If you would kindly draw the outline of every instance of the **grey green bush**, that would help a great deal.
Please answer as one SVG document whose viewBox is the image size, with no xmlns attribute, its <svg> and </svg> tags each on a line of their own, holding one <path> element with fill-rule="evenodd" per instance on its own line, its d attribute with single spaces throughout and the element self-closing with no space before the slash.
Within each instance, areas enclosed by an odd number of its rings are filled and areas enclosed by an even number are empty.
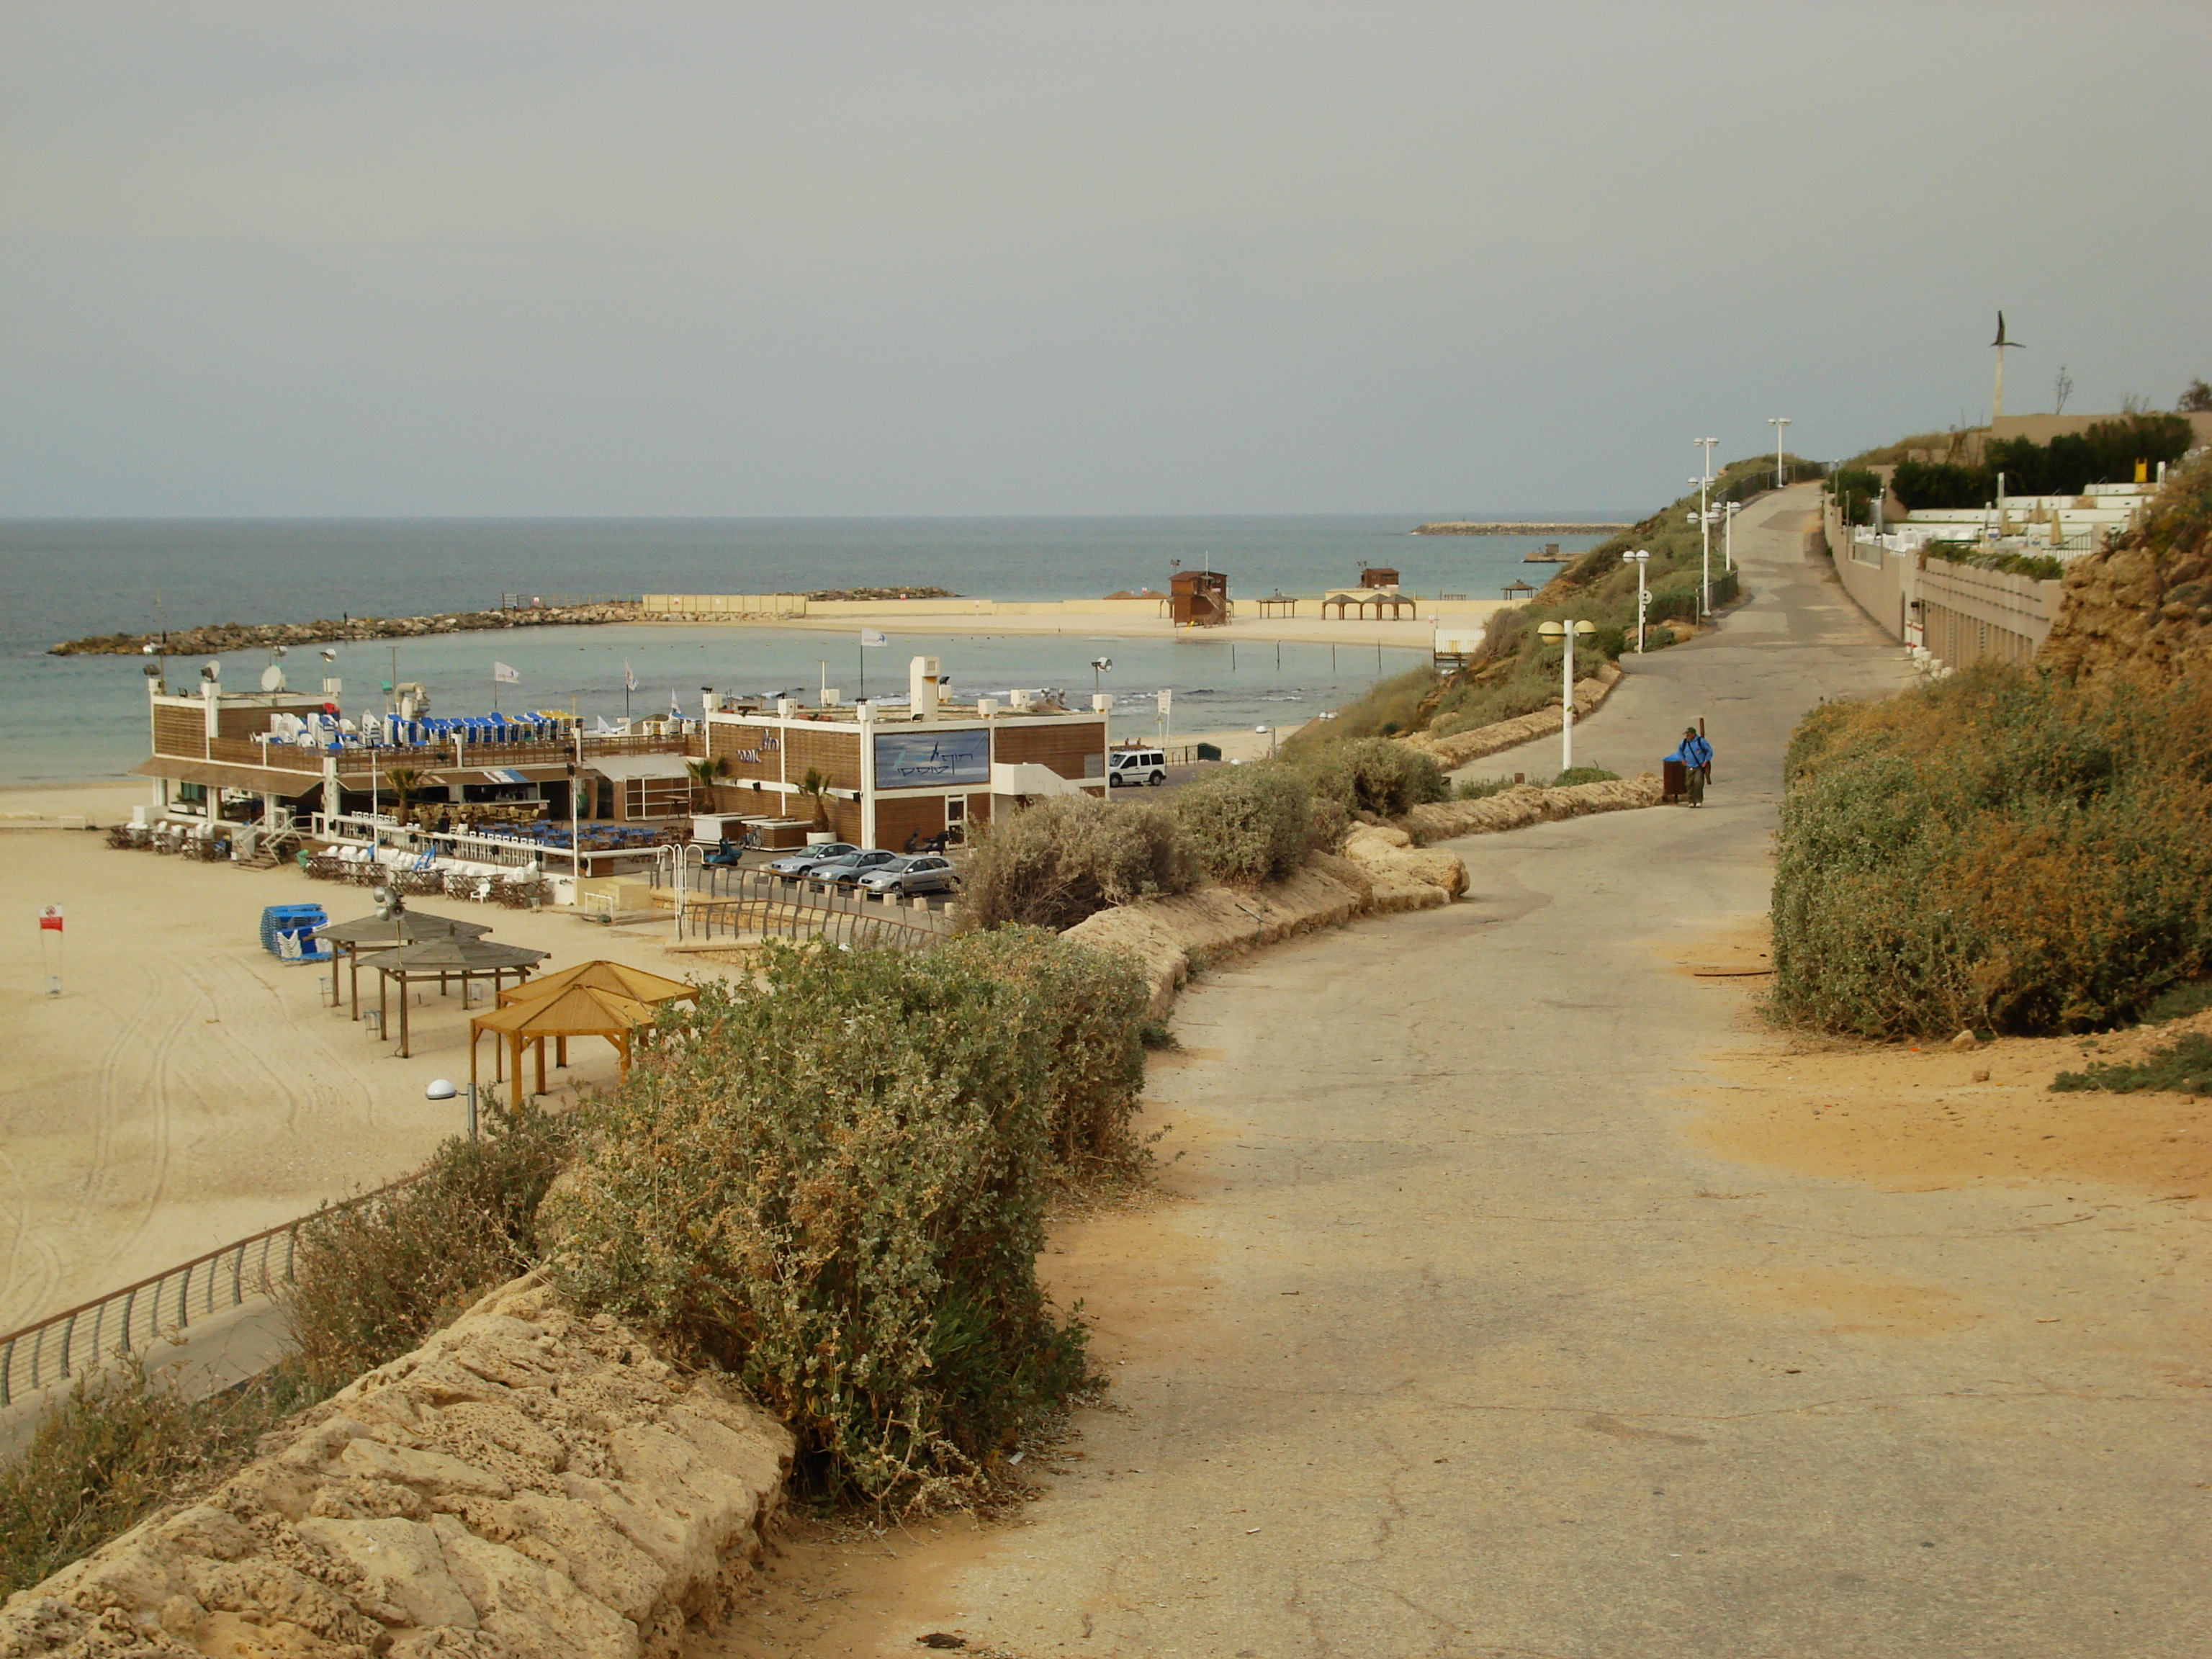
<svg viewBox="0 0 2212 1659">
<path fill-rule="evenodd" d="M 896 1509 L 960 1498 L 984 1484 L 992 1456 L 1087 1382 L 1080 1324 L 1049 1307 L 1034 1273 L 1053 1177 L 1053 1101 L 1072 1097 L 1061 1067 L 1101 1066 L 1074 1094 L 1120 1101 L 1133 1077 L 1111 1042 L 1056 1040 L 1066 1029 L 1039 1015 L 1092 969 L 1082 956 L 1010 980 L 1000 957 L 775 949 L 763 958 L 757 984 L 703 992 L 697 1012 L 636 1062 L 623 1089 L 593 1109 L 593 1145 L 545 1206 L 558 1239 L 549 1268 L 568 1294 L 656 1334 L 680 1354 L 732 1372 L 798 1437 L 801 1474 L 818 1491 Z M 1073 947 L 1031 932 L 1000 947 L 1042 958 Z"/>
<path fill-rule="evenodd" d="M 1367 813 L 1382 818 L 1400 816 L 1414 805 L 1445 800 L 1450 791 L 1434 757 L 1385 738 L 1364 738 L 1293 754 L 1290 762 L 1303 773 L 1315 794 L 1336 803 L 1349 816 Z"/>
<path fill-rule="evenodd" d="M 483 1293 L 531 1267 L 539 1254 L 535 1218 L 540 1201 L 572 1152 L 577 1127 L 572 1116 L 526 1108 L 510 1115 L 495 1107 L 485 1113 L 483 1137 L 476 1142 L 458 1137 L 443 1143 L 416 1180 L 361 1203 L 326 1209 L 304 1225 L 292 1280 L 279 1291 L 297 1360 L 311 1384 L 329 1392 L 414 1348 Z"/>
<path fill-rule="evenodd" d="M 2136 1016 L 2171 988 L 2212 972 L 2212 685 L 2081 685 L 2027 668 L 1986 664 L 1875 704 L 1826 704 L 1802 720 L 1789 747 L 1773 903 L 1776 1016 L 1796 1024 L 1874 1037 L 1948 1034 L 1963 1028 L 2028 1034 L 2092 1029 Z"/>
<path fill-rule="evenodd" d="M 964 873 L 961 906 L 965 927 L 986 928 L 1021 922 L 1060 932 L 1104 908 L 1189 891 L 1199 875 L 1178 834 L 1175 815 L 1164 805 L 1126 805 L 1085 795 L 1049 799 L 995 821 L 982 835 Z"/>
<path fill-rule="evenodd" d="M 1297 769 L 1280 762 L 1266 762 L 1206 771 L 1177 792 L 1173 808 L 1182 843 L 1199 868 L 1215 881 L 1248 886 L 1283 878 L 1295 872 L 1316 842 L 1315 791 Z"/>
</svg>

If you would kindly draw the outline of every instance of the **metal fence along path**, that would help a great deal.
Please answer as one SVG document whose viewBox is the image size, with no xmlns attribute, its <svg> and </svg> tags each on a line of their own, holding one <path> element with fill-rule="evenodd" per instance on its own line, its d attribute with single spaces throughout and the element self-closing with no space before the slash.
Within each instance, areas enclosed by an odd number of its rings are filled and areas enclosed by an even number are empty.
<svg viewBox="0 0 2212 1659">
<path fill-rule="evenodd" d="M 419 1176 L 410 1176 L 248 1237 L 108 1294 L 0 1336 L 0 1409 L 14 1405 L 18 1396 L 95 1370 L 109 1356 L 139 1352 L 246 1302 L 271 1297 L 293 1277 L 300 1230 L 318 1216 L 361 1205 L 409 1185 Z"/>
</svg>

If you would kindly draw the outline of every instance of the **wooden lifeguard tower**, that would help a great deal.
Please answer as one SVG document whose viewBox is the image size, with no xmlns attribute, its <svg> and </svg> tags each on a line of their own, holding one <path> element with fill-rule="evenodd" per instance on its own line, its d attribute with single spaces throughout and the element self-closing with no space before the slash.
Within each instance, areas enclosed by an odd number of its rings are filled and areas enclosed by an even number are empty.
<svg viewBox="0 0 2212 1659">
<path fill-rule="evenodd" d="M 1169 613 L 1176 627 L 1222 627 L 1229 623 L 1231 608 L 1226 574 L 1207 570 L 1180 570 L 1173 574 Z"/>
</svg>

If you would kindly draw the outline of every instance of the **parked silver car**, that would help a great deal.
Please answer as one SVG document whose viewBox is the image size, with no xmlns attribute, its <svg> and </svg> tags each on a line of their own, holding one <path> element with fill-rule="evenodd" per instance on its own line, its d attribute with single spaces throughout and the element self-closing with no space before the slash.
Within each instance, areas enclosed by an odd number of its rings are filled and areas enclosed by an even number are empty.
<svg viewBox="0 0 2212 1659">
<path fill-rule="evenodd" d="M 863 890 L 904 896 L 957 892 L 960 880 L 949 860 L 933 854 L 903 855 L 861 873 L 854 884 Z"/>
<path fill-rule="evenodd" d="M 881 849 L 862 849 L 854 851 L 832 862 L 814 866 L 806 874 L 806 879 L 846 886 L 853 886 L 864 873 L 896 860 L 902 855 Z"/>
<path fill-rule="evenodd" d="M 817 866 L 835 861 L 861 850 L 851 843 L 830 842 L 808 847 L 786 854 L 767 863 L 763 867 L 770 873 L 793 878 L 806 875 Z"/>
</svg>

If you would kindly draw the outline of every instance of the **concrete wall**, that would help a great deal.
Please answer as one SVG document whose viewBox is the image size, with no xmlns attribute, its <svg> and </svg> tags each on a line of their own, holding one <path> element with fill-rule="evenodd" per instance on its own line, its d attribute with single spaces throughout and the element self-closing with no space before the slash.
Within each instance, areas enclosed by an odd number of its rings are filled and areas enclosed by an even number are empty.
<svg viewBox="0 0 2212 1659">
<path fill-rule="evenodd" d="M 1832 505 L 1824 513 L 1824 528 L 1833 566 L 1844 591 L 1887 632 L 1908 646 L 1924 646 L 1937 663 L 1959 668 L 1984 659 L 2014 661 L 2032 660 L 2048 636 L 2060 605 L 2062 582 L 2007 574 L 1853 540 Z"/>
</svg>

